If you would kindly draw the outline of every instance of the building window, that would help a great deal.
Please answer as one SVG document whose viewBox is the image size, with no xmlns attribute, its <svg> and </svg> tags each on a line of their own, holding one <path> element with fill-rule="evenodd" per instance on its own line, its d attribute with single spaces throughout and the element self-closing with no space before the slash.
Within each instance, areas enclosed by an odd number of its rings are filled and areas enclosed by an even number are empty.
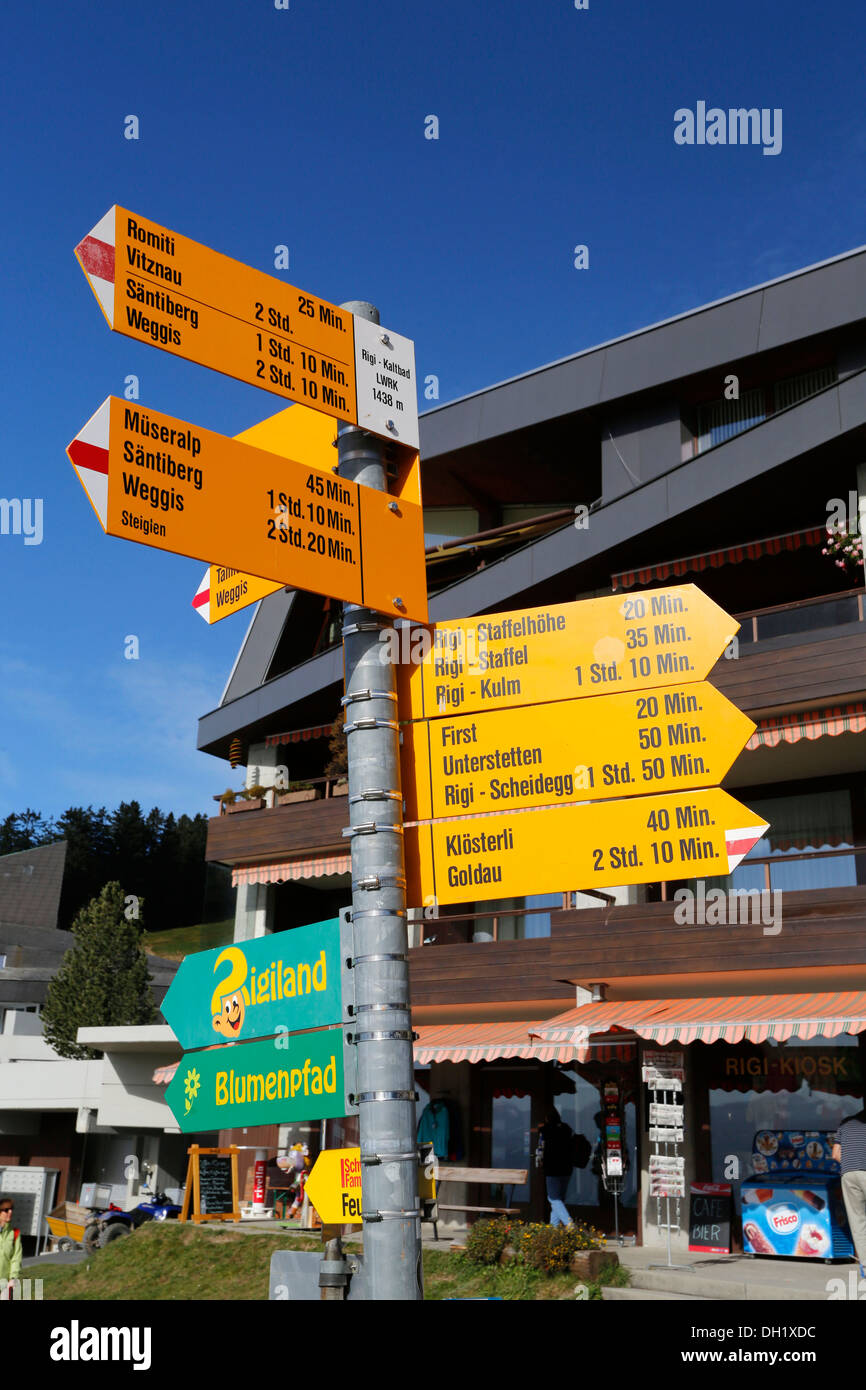
<svg viewBox="0 0 866 1390">
<path fill-rule="evenodd" d="M 707 887 L 789 891 L 857 885 L 856 855 L 838 852 L 854 848 L 851 796 L 849 790 L 843 789 L 767 799 L 747 798 L 750 808 L 771 826 L 763 838 L 757 842 L 733 875 L 705 880 Z M 755 859 L 770 859 L 770 864 L 749 863 Z"/>
<path fill-rule="evenodd" d="M 765 419 L 764 390 L 757 389 L 745 392 L 738 400 L 720 399 L 697 409 L 697 421 L 696 453 L 701 453 L 722 443 Z"/>
</svg>

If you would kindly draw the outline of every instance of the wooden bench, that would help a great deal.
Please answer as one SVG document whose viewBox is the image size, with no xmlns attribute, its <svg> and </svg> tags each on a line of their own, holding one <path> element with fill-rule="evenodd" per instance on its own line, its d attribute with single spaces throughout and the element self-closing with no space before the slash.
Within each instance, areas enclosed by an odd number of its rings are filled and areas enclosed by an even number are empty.
<svg viewBox="0 0 866 1390">
<path fill-rule="evenodd" d="M 439 1186 L 444 1183 L 453 1182 L 494 1186 L 499 1185 L 512 1189 L 527 1183 L 528 1173 L 527 1169 L 495 1168 L 477 1168 L 439 1164 L 437 1178 L 437 1194 L 434 1214 L 431 1218 L 434 1228 L 434 1238 L 438 1241 L 438 1210 L 472 1213 L 478 1215 L 519 1215 L 519 1209 L 510 1205 L 511 1193 L 507 1195 L 505 1205 L 482 1206 L 478 1205 L 464 1205 L 442 1201 L 439 1194 Z"/>
</svg>

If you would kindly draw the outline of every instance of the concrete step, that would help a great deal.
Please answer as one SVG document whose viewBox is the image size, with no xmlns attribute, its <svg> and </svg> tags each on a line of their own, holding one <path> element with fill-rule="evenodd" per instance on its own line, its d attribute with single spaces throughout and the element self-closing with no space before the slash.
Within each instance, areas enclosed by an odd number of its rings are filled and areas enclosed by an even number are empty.
<svg viewBox="0 0 866 1390">
<path fill-rule="evenodd" d="M 687 1270 L 643 1269 L 631 1267 L 631 1287 L 668 1294 L 677 1294 L 719 1301 L 827 1301 L 827 1293 L 823 1286 L 811 1288 L 805 1285 L 794 1285 L 788 1282 L 775 1282 L 766 1278 L 736 1277 L 719 1277 Z"/>
<path fill-rule="evenodd" d="M 702 1297 L 691 1294 L 673 1293 L 633 1287 L 602 1286 L 602 1299 L 609 1301 L 710 1301 Z"/>
</svg>

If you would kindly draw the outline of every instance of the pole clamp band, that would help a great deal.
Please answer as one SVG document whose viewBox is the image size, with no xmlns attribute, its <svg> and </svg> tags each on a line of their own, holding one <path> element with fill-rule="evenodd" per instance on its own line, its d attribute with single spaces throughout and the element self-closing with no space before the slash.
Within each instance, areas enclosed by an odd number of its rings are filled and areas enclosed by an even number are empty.
<svg viewBox="0 0 866 1390">
<path fill-rule="evenodd" d="M 396 1101 L 400 1102 L 417 1101 L 418 1093 L 413 1090 L 403 1090 L 395 1091 L 381 1090 L 360 1093 L 356 1094 L 353 1099 L 357 1103 Z"/>
<path fill-rule="evenodd" d="M 409 1152 L 362 1155 L 360 1161 L 362 1166 L 372 1166 L 379 1165 L 386 1162 L 401 1161 L 408 1161 L 419 1162 L 419 1156 L 417 1150 Z"/>
<path fill-rule="evenodd" d="M 345 722 L 344 729 L 346 734 L 361 730 L 372 730 L 378 728 L 386 728 L 394 732 L 399 732 L 399 721 L 369 717 L 365 717 L 351 722 Z"/>
<path fill-rule="evenodd" d="M 354 794 L 349 797 L 349 805 L 370 801 L 387 800 L 402 802 L 402 791 L 381 789 L 370 789 L 360 793 Z"/>
<path fill-rule="evenodd" d="M 360 964 L 379 963 L 391 961 L 402 962 L 408 962 L 409 956 L 405 953 L 392 952 L 394 953 L 380 953 L 354 957 L 352 963 L 352 969 Z M 400 1007 L 408 1007 L 408 1005 L 401 1005 Z"/>
<path fill-rule="evenodd" d="M 376 909 L 363 909 L 353 913 L 352 918 L 353 921 L 363 918 L 388 918 L 392 917 L 397 918 L 406 918 L 408 912 L 404 909 L 374 908 Z"/>
<path fill-rule="evenodd" d="M 389 888 L 405 890 L 406 886 L 406 875 L 370 875 L 352 881 L 352 891 L 368 890 L 373 891 Z"/>
<path fill-rule="evenodd" d="M 401 1003 L 378 1003 L 372 1004 L 368 1003 L 353 1006 L 353 1014 L 356 1016 L 362 1013 L 379 1012 L 409 1012 L 410 1006 L 408 1002 Z"/>
<path fill-rule="evenodd" d="M 374 690 L 370 688 L 360 690 L 344 695 L 341 699 L 341 704 L 344 708 L 354 702 L 358 701 L 376 699 L 388 700 L 396 704 L 397 702 L 397 695 L 395 692 L 386 690 Z"/>
<path fill-rule="evenodd" d="M 355 635 L 362 632 L 379 631 L 383 631 L 390 627 L 390 621 L 383 615 L 381 620 L 363 620 L 343 625 L 342 630 L 342 635 Z"/>
<path fill-rule="evenodd" d="M 353 839 L 358 836 L 387 832 L 403 835 L 403 827 L 400 823 L 392 825 L 373 821 L 361 823 L 357 825 L 343 828 L 342 833 L 343 838 Z"/>
<path fill-rule="evenodd" d="M 421 1217 L 421 1209 L 380 1210 L 373 1212 L 362 1211 L 362 1221 L 370 1223 L 377 1222 L 387 1219 L 411 1219 L 415 1220 Z"/>
<path fill-rule="evenodd" d="M 419 1035 L 410 1029 L 398 1029 L 396 1030 L 379 1030 L 355 1034 L 346 1033 L 346 1041 L 350 1044 L 355 1045 L 367 1042 L 394 1041 L 398 1040 L 407 1041 L 414 1041 L 418 1039 Z"/>
</svg>

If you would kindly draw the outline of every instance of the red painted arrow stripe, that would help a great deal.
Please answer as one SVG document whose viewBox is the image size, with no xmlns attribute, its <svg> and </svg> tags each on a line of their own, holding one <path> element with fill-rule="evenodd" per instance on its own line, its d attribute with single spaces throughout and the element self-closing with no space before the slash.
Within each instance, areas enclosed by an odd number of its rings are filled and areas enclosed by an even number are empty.
<svg viewBox="0 0 866 1390">
<path fill-rule="evenodd" d="M 744 839 L 732 840 L 726 836 L 726 846 L 728 854 L 733 857 L 738 854 L 745 856 L 761 837 L 759 833 Z"/>
<path fill-rule="evenodd" d="M 75 467 L 81 468 L 108 475 L 109 469 L 109 450 L 88 443 L 80 439 L 76 439 L 69 445 L 68 452 Z"/>
<path fill-rule="evenodd" d="M 76 248 L 76 252 L 86 273 L 100 278 L 113 284 L 115 280 L 115 248 L 110 245 L 88 235 Z"/>
<path fill-rule="evenodd" d="M 210 601 L 210 594 L 209 588 L 197 593 L 192 600 L 192 606 L 197 609 Z"/>
</svg>

